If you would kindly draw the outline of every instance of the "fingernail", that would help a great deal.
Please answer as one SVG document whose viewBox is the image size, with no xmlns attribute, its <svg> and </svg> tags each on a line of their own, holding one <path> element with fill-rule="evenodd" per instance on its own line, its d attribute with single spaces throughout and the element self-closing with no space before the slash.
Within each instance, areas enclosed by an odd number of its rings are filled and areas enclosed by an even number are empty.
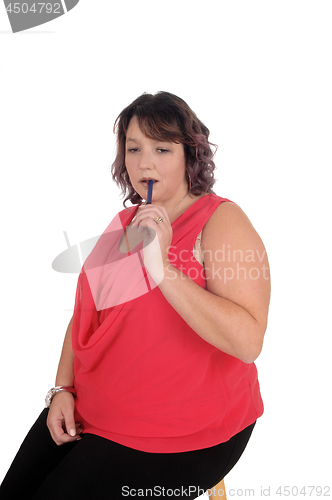
<svg viewBox="0 0 332 500">
<path fill-rule="evenodd" d="M 69 433 L 71 436 L 75 436 L 76 434 L 76 430 L 72 429 L 71 429 Z"/>
<path fill-rule="evenodd" d="M 82 439 L 83 438 L 79 437 L 75 440 L 78 441 Z"/>
</svg>

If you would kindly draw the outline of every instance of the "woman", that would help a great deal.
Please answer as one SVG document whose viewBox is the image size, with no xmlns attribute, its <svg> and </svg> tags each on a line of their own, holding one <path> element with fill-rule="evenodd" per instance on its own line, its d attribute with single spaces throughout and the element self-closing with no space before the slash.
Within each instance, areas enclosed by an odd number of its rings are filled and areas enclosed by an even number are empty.
<svg viewBox="0 0 332 500">
<path fill-rule="evenodd" d="M 122 111 L 116 122 L 117 154 L 113 167 L 113 177 L 133 206 L 120 212 L 107 228 L 86 260 L 79 276 L 73 317 L 68 326 L 56 379 L 56 388 L 49 393 L 50 407 L 44 410 L 26 438 L 0 489 L 2 499 L 20 497 L 38 499 L 119 499 L 127 496 L 195 498 L 221 481 L 241 456 L 263 407 L 254 361 L 260 353 L 267 324 L 270 289 L 267 257 L 262 241 L 244 213 L 235 203 L 215 195 L 212 190 L 214 165 L 208 130 L 183 100 L 169 93 L 161 92 L 154 95 L 144 94 Z M 153 182 L 152 203 L 144 203 L 151 179 Z"/>
</svg>

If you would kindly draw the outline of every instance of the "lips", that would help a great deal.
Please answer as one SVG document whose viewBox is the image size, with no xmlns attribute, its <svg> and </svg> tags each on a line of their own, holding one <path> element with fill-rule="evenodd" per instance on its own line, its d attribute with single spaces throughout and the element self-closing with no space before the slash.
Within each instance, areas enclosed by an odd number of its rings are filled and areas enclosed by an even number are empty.
<svg viewBox="0 0 332 500">
<path fill-rule="evenodd" d="M 144 178 L 140 180 L 140 184 L 141 183 L 145 186 L 147 187 L 149 182 L 149 180 L 153 180 L 153 182 L 154 184 L 158 182 L 157 180 L 149 178 Z"/>
</svg>

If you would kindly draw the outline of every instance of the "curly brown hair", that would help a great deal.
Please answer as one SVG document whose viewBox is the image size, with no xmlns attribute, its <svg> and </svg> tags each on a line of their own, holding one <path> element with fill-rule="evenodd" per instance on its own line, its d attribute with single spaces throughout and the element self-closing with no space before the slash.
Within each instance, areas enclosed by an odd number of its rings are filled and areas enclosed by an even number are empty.
<svg viewBox="0 0 332 500">
<path fill-rule="evenodd" d="M 117 145 L 116 158 L 112 165 L 112 178 L 122 190 L 122 194 L 126 197 L 123 204 L 128 200 L 133 204 L 139 204 L 142 200 L 141 196 L 133 189 L 125 164 L 125 148 L 126 134 L 130 121 L 133 116 L 137 117 L 141 131 L 148 137 L 152 139 L 183 144 L 186 158 L 186 169 L 189 192 L 196 196 L 206 192 L 215 194 L 212 188 L 215 182 L 214 175 L 215 165 L 212 159 L 218 147 L 209 142 L 208 138 L 210 133 L 208 129 L 197 117 L 185 101 L 173 94 L 166 92 L 157 92 L 155 95 L 144 93 L 123 110 L 116 119 L 113 130 L 117 135 Z M 214 151 L 210 148 L 214 146 Z"/>
</svg>

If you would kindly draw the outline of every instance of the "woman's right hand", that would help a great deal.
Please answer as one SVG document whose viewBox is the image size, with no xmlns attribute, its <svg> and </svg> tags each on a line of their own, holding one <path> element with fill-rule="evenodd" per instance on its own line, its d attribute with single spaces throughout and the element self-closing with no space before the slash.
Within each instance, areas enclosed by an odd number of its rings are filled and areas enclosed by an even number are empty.
<svg viewBox="0 0 332 500">
<path fill-rule="evenodd" d="M 74 417 L 75 403 L 73 395 L 69 392 L 62 391 L 54 395 L 49 410 L 47 420 L 47 426 L 54 441 L 58 446 L 80 439 L 79 435 L 82 431 L 80 423 L 75 423 Z"/>
</svg>

